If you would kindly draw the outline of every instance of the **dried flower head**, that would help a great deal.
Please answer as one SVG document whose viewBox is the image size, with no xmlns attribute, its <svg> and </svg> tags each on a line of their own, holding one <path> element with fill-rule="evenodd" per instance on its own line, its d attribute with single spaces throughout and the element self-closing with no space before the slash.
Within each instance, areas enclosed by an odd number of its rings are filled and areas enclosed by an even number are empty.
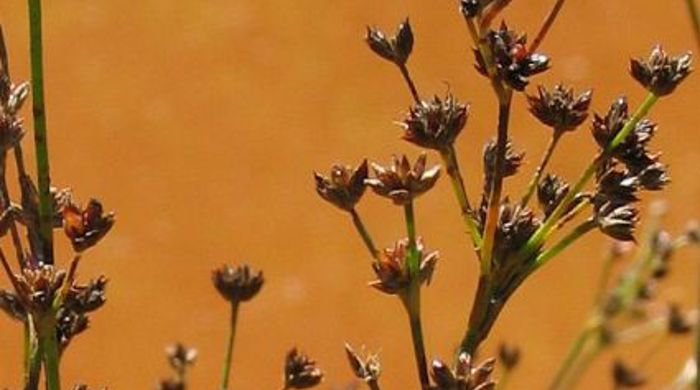
<svg viewBox="0 0 700 390">
<path fill-rule="evenodd" d="M 69 289 L 64 302 L 64 306 L 79 313 L 86 313 L 94 311 L 103 306 L 106 301 L 106 288 L 108 280 L 105 276 L 101 276 L 96 279 L 91 281 L 85 285 L 74 285 Z"/>
<path fill-rule="evenodd" d="M 542 210 L 547 218 L 553 212 L 562 200 L 569 192 L 569 184 L 562 179 L 555 175 L 548 174 L 543 177 L 543 179 L 538 183 L 537 194 L 538 201 Z"/>
<path fill-rule="evenodd" d="M 365 181 L 368 176 L 368 168 L 367 161 L 363 159 L 363 162 L 356 168 L 340 165 L 332 165 L 329 178 L 315 172 L 314 173 L 316 184 L 316 191 L 323 199 L 345 211 L 352 211 L 365 192 L 366 186 Z"/>
<path fill-rule="evenodd" d="M 214 285 L 223 298 L 232 303 L 236 303 L 248 301 L 257 295 L 261 288 L 264 282 L 262 271 L 253 274 L 248 265 L 243 265 L 236 267 L 229 265 L 225 265 L 213 271 L 212 280 Z"/>
<path fill-rule="evenodd" d="M 512 204 L 506 200 L 501 206 L 499 212 L 499 219 L 496 230 L 493 258 L 505 261 L 520 250 L 528 241 L 533 234 L 541 225 L 541 221 L 536 217 L 530 208 Z M 524 263 L 520 265 L 510 264 L 506 266 L 502 267 L 502 271 L 508 274 L 512 272 L 518 273 L 524 270 L 528 267 L 528 263 L 540 252 L 536 251 L 530 258 L 522 259 Z M 507 276 L 503 275 L 503 279 L 509 279 L 513 275 Z M 480 220 L 480 225 L 483 232 L 483 224 Z M 498 270 L 495 272 L 502 272 Z"/>
<path fill-rule="evenodd" d="M 398 294 L 404 292 L 410 285 L 413 277 L 409 268 L 408 259 L 408 251 L 409 239 L 401 239 L 395 243 L 394 247 L 385 249 L 381 258 L 373 263 L 373 268 L 378 279 L 370 283 L 371 286 L 387 294 Z M 416 242 L 416 249 L 419 254 L 419 267 L 417 276 L 420 283 L 429 284 L 436 264 L 439 258 L 439 254 L 437 251 L 429 252 L 425 251 L 422 240 L 419 238 Z"/>
<path fill-rule="evenodd" d="M 630 72 L 633 77 L 637 81 L 648 90 L 657 96 L 665 96 L 671 94 L 682 81 L 689 75 L 692 70 L 692 56 L 689 52 L 676 56 L 669 56 L 659 44 L 653 48 L 648 59 L 632 59 L 630 62 Z"/>
<path fill-rule="evenodd" d="M 619 360 L 616 360 L 613 365 L 613 377 L 615 384 L 617 388 L 630 388 L 642 386 L 646 381 L 643 375 L 637 371 L 633 369 L 623 362 Z"/>
<path fill-rule="evenodd" d="M 166 348 L 166 355 L 169 363 L 172 368 L 177 371 L 181 371 L 188 367 L 193 366 L 196 360 L 198 354 L 197 349 L 185 347 L 182 343 L 178 342 L 172 345 L 171 345 Z"/>
<path fill-rule="evenodd" d="M 27 317 L 27 313 L 25 308 L 20 299 L 15 293 L 2 289 L 0 289 L 0 309 L 4 312 L 11 318 L 20 321 L 26 321 Z"/>
<path fill-rule="evenodd" d="M 496 383 L 491 377 L 495 367 L 495 358 L 488 359 L 478 365 L 474 366 L 471 358 L 466 352 L 459 355 L 455 368 L 452 369 L 443 362 L 439 360 L 433 360 L 431 368 L 431 376 L 436 385 L 435 390 L 491 390 L 495 388 Z"/>
<path fill-rule="evenodd" d="M 612 203 L 606 203 L 594 207 L 594 213 L 595 221 L 601 232 L 615 239 L 623 241 L 635 241 L 634 235 L 639 218 L 637 209 L 629 205 L 616 206 Z"/>
<path fill-rule="evenodd" d="M 28 265 L 23 268 L 21 274 L 17 275 L 17 294 L 22 302 L 26 302 L 29 306 L 28 310 L 34 312 L 44 312 L 51 309 L 54 299 L 62 286 L 66 275 L 65 271 L 56 269 L 51 265 L 40 264 L 38 265 Z"/>
<path fill-rule="evenodd" d="M 298 351 L 297 348 L 294 348 L 287 353 L 285 362 L 284 375 L 285 385 L 284 389 L 302 389 L 314 387 L 320 383 L 323 379 L 323 373 L 317 366 L 315 361 L 311 359 L 306 355 Z"/>
<path fill-rule="evenodd" d="M 368 382 L 377 382 L 381 372 L 381 365 L 377 354 L 361 354 L 355 351 L 350 345 L 346 343 L 345 348 L 347 358 L 354 375 L 359 379 Z"/>
<path fill-rule="evenodd" d="M 518 91 L 523 91 L 529 82 L 529 77 L 545 71 L 549 68 L 549 58 L 543 54 L 535 53 L 529 53 L 526 44 L 527 39 L 525 34 L 519 34 L 509 29 L 505 23 L 502 23 L 499 29 L 489 31 L 486 40 L 493 54 L 493 59 L 497 76 L 510 87 Z M 483 75 L 488 75 L 487 67 L 486 63 L 479 50 L 475 50 L 476 62 L 476 69 Z"/>
<path fill-rule="evenodd" d="M 65 350 L 74 338 L 88 329 L 90 321 L 86 315 L 64 307 L 62 307 L 58 312 L 56 316 L 56 330 L 57 338 L 61 350 Z"/>
<path fill-rule="evenodd" d="M 392 199 L 396 205 L 404 205 L 410 203 L 416 198 L 429 190 L 433 187 L 440 175 L 440 166 L 436 165 L 430 168 L 426 168 L 427 153 L 421 153 L 412 168 L 405 154 L 401 159 L 393 155 L 393 160 L 391 165 L 386 167 L 372 163 L 372 167 L 375 173 L 375 177 L 366 180 L 366 184 L 378 195 Z"/>
<path fill-rule="evenodd" d="M 484 146 L 483 157 L 484 179 L 484 194 L 487 199 L 493 184 L 493 180 L 495 176 L 497 149 L 497 144 L 496 140 L 492 140 Z M 511 140 L 508 140 L 506 144 L 504 167 L 503 168 L 503 178 L 514 176 L 518 171 L 523 162 L 525 154 L 524 152 L 517 153 L 513 150 L 513 146 Z"/>
<path fill-rule="evenodd" d="M 562 84 L 558 84 L 550 91 L 543 86 L 538 86 L 538 95 L 527 95 L 530 112 L 541 122 L 547 126 L 554 128 L 557 131 L 571 131 L 575 129 L 584 122 L 587 118 L 592 96 L 592 91 L 588 90 L 576 96 L 572 88 L 567 89 Z"/>
<path fill-rule="evenodd" d="M 115 221 L 113 211 L 105 214 L 101 203 L 95 199 L 91 199 L 86 207 L 83 209 L 71 202 L 63 207 L 63 224 L 64 230 L 76 252 L 82 252 L 93 246 L 109 232 Z"/>
<path fill-rule="evenodd" d="M 29 93 L 29 84 L 25 82 L 15 85 L 11 80 L 9 72 L 9 65 L 5 43 L 0 30 L 0 147 L 6 150 L 13 147 L 19 142 L 24 134 L 23 123 L 21 119 L 17 117 L 17 114 L 26 100 Z"/>
<path fill-rule="evenodd" d="M 503 343 L 499 348 L 499 360 L 506 370 L 511 370 L 517 366 L 520 361 L 521 355 L 521 350 L 517 346 Z"/>
<path fill-rule="evenodd" d="M 397 28 L 395 35 L 391 37 L 387 37 L 383 31 L 373 27 L 367 27 L 367 33 L 365 39 L 371 50 L 381 57 L 402 67 L 407 61 L 412 51 L 414 39 L 411 27 L 407 17 Z"/>
<path fill-rule="evenodd" d="M 455 140 L 465 125 L 469 114 L 468 106 L 457 101 L 452 94 L 448 94 L 444 100 L 436 96 L 430 101 L 422 101 L 411 108 L 402 125 L 405 130 L 404 139 L 419 146 L 440 151 L 445 150 L 454 144 Z"/>
</svg>

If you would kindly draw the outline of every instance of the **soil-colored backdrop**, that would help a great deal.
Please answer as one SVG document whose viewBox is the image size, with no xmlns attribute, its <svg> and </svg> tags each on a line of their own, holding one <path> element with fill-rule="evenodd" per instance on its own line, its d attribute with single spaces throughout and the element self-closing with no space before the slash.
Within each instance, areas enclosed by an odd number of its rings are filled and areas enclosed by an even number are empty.
<svg viewBox="0 0 700 390">
<path fill-rule="evenodd" d="M 412 101 L 396 70 L 366 49 L 363 39 L 367 23 L 391 30 L 401 18 L 409 14 L 417 38 L 410 66 L 423 95 L 450 91 L 472 104 L 472 116 L 458 143 L 472 198 L 480 188 L 481 147 L 494 130 L 495 105 L 486 80 L 474 72 L 469 40 L 455 1 L 298 0 L 294 2 L 244 0 L 240 1 L 46 1 L 44 10 L 48 114 L 53 183 L 72 187 L 81 201 L 95 195 L 118 214 L 117 226 L 101 245 L 89 252 L 79 273 L 82 279 L 104 272 L 111 279 L 107 305 L 93 316 L 90 330 L 78 338 L 65 355 L 62 365 L 65 386 L 80 381 L 117 389 L 149 389 L 169 373 L 162 349 L 178 339 L 199 349 L 199 360 L 191 376 L 192 389 L 217 388 L 227 329 L 228 307 L 211 286 L 210 271 L 224 262 L 247 262 L 265 271 L 267 283 L 257 299 L 241 308 L 232 375 L 233 389 L 279 389 L 284 352 L 296 344 L 313 356 L 328 373 L 322 388 L 338 389 L 352 381 L 342 348 L 344 341 L 381 350 L 386 389 L 417 389 L 408 328 L 399 301 L 366 287 L 372 276 L 369 259 L 347 216 L 321 201 L 313 189 L 312 170 L 326 170 L 334 162 L 355 163 L 364 157 L 386 162 L 392 153 L 416 155 L 419 149 L 400 140 L 396 122 Z M 595 88 L 594 107 L 600 113 L 623 91 L 635 106 L 645 93 L 627 74 L 628 58 L 645 54 L 659 41 L 671 52 L 696 48 L 683 2 L 651 0 L 570 0 L 541 49 L 552 56 L 552 71 L 535 78 L 532 85 L 564 81 L 578 88 Z M 544 389 L 588 311 L 608 240 L 595 232 L 530 279 L 507 307 L 482 353 L 491 354 L 502 340 L 519 344 L 524 350 L 524 362 L 512 379 L 513 389 Z M 428 356 L 450 356 L 463 332 L 478 272 L 447 180 L 439 181 L 436 189 L 417 202 L 418 229 L 430 248 L 440 249 L 442 256 L 433 283 L 423 296 Z M 699 75 L 694 75 L 674 96 L 662 100 L 651 116 L 661 124 L 656 144 L 672 168 L 673 184 L 660 196 L 671 202 L 666 224 L 674 233 L 683 229 L 686 220 L 700 215 Z M 14 78 L 28 79 L 28 37 L 25 1 L 1 1 L 0 20 L 9 44 Z M 400 209 L 369 195 L 359 207 L 378 243 L 384 247 L 403 234 Z M 512 132 L 518 147 L 528 149 L 526 172 L 533 169 L 549 135 L 526 111 L 522 94 L 516 95 Z M 21 326 L 0 317 L 0 387 L 20 388 Z M 596 149 L 587 125 L 564 139 L 551 168 L 567 177 L 576 177 Z M 695 299 L 697 253 L 689 250 L 680 256 L 662 297 L 692 305 Z M 691 340 L 673 340 L 648 365 L 652 374 L 648 388 L 658 388 L 674 376 L 691 349 Z M 505 15 L 512 25 L 533 34 L 553 1 L 517 0 Z M 581 388 L 611 387 L 610 362 L 616 356 L 638 359 L 649 345 L 613 351 L 594 364 Z M 508 190 L 524 185 L 528 174 L 508 181 Z M 58 256 L 65 265 L 71 255 L 63 241 Z"/>
</svg>

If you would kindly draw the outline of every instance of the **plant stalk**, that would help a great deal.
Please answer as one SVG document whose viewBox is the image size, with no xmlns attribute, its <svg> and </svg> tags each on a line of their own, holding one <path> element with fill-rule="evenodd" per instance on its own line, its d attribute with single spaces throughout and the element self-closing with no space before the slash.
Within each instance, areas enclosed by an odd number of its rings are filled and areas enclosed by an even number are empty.
<svg viewBox="0 0 700 390">
<path fill-rule="evenodd" d="M 38 330 L 39 348 L 42 352 L 43 356 L 43 363 L 45 375 L 46 390 L 60 390 L 59 356 L 59 348 L 56 333 L 56 314 L 52 309 L 39 318 Z"/>
<path fill-rule="evenodd" d="M 53 264 L 52 197 L 50 191 L 50 174 L 48 150 L 47 125 L 44 90 L 43 56 L 42 39 L 42 21 L 41 0 L 28 0 L 30 27 L 30 49 L 34 129 L 34 136 L 36 153 L 39 205 L 38 210 L 39 234 L 41 241 L 41 260 L 46 264 Z"/>
<path fill-rule="evenodd" d="M 419 280 L 420 264 L 420 253 L 418 253 L 416 238 L 416 229 L 414 209 L 412 201 L 409 201 L 404 207 L 405 219 L 408 238 L 408 248 L 407 261 L 410 274 L 413 279 Z"/>
<path fill-rule="evenodd" d="M 423 337 L 420 309 L 420 281 L 414 278 L 407 290 L 403 293 L 400 296 L 408 315 L 409 319 L 413 346 L 417 369 L 422 390 L 429 390 L 430 384 L 427 368 L 427 363 Z"/>
<path fill-rule="evenodd" d="M 565 2 L 565 0 L 557 0 L 554 6 L 550 11 L 543 23 L 538 33 L 530 45 L 529 52 L 532 53 L 538 48 L 546 36 L 557 17 L 559 13 Z"/>
<path fill-rule="evenodd" d="M 405 64 L 397 64 L 398 67 L 407 85 L 416 104 L 420 104 L 421 100 L 414 82 L 411 77 L 407 67 Z"/>
<path fill-rule="evenodd" d="M 231 314 L 229 326 L 230 326 L 224 362 L 223 369 L 221 384 L 221 390 L 227 390 L 229 387 L 230 372 L 231 370 L 235 336 L 236 330 L 237 320 L 239 308 L 239 304 L 240 303 L 236 302 L 231 304 Z"/>
<path fill-rule="evenodd" d="M 31 314 L 29 314 L 24 327 L 24 357 L 25 361 L 24 374 L 24 390 L 38 390 L 40 377 L 42 352 L 39 347 L 39 344 L 33 321 Z"/>
<path fill-rule="evenodd" d="M 373 241 L 371 236 L 367 230 L 361 218 L 355 209 L 351 209 L 350 213 L 353 219 L 353 223 L 358 233 L 361 237 L 365 245 L 369 251 L 371 255 L 375 260 L 379 260 L 380 254 Z"/>
<path fill-rule="evenodd" d="M 450 147 L 440 152 L 443 162 L 446 167 L 447 173 L 451 180 L 452 186 L 460 208 L 461 214 L 468 232 L 471 237 L 474 249 L 479 249 L 482 243 L 482 239 L 475 220 L 473 216 L 471 207 L 459 166 L 455 149 L 452 144 Z"/>
<path fill-rule="evenodd" d="M 540 163 L 532 179 L 528 185 L 526 192 L 520 203 L 522 207 L 526 206 L 537 189 L 543 173 L 550 160 L 557 145 L 563 133 L 562 131 L 555 129 Z"/>
<path fill-rule="evenodd" d="M 549 390 L 569 389 L 573 383 L 570 381 L 575 379 L 572 374 L 581 369 L 581 365 L 591 361 L 588 358 L 584 359 L 585 355 L 590 354 L 599 349 L 593 346 L 589 345 L 593 341 L 598 343 L 597 337 L 599 337 L 600 327 L 592 322 L 588 322 L 590 323 L 580 332 L 563 361 L 556 374 L 553 381 L 549 387 Z"/>
<path fill-rule="evenodd" d="M 541 253 L 536 259 L 533 271 L 539 268 L 545 264 L 550 260 L 559 254 L 584 235 L 597 227 L 594 220 L 590 219 L 585 221 L 575 228 L 558 242 L 555 245 Z"/>
<path fill-rule="evenodd" d="M 700 47 L 700 11 L 697 5 L 696 0 L 686 0 L 686 3 L 691 20 L 693 28 L 693 33 L 694 33 L 697 45 Z"/>
</svg>

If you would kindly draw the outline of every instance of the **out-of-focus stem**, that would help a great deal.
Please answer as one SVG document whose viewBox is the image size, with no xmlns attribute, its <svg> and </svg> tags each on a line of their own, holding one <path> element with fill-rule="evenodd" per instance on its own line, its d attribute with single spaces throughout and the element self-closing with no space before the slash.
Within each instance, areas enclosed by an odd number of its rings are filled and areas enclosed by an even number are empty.
<svg viewBox="0 0 700 390">
<path fill-rule="evenodd" d="M 50 191 L 50 176 L 46 116 L 44 90 L 43 55 L 42 41 L 41 0 L 28 0 L 30 25 L 30 49 L 34 128 L 34 134 L 37 169 L 39 205 L 38 211 L 39 223 L 39 231 L 41 239 L 42 261 L 46 264 L 53 264 L 53 254 L 52 199 Z"/>
<path fill-rule="evenodd" d="M 229 325 L 229 335 L 226 347 L 226 351 L 224 361 L 222 377 L 221 382 L 221 390 L 227 390 L 229 387 L 230 373 L 232 362 L 234 343 L 239 307 L 238 301 L 231 304 L 231 315 Z"/>
<path fill-rule="evenodd" d="M 551 158 L 552 155 L 563 133 L 559 130 L 555 130 L 551 138 L 540 163 L 537 168 L 535 173 L 527 188 L 526 192 L 520 203 L 522 207 L 526 206 L 537 189 L 539 182 L 544 171 Z"/>
<path fill-rule="evenodd" d="M 587 356 L 597 353 L 599 349 L 600 325 L 592 321 L 580 332 L 563 361 L 556 374 L 553 381 L 549 387 L 549 390 L 555 390 L 572 388 L 573 383 L 579 375 L 574 375 L 591 361 Z M 595 346 L 590 344 L 595 342 Z"/>
<path fill-rule="evenodd" d="M 696 0 L 686 0 L 686 3 L 691 20 L 693 28 L 693 33 L 694 33 L 697 45 L 700 47 L 700 11 L 697 5 Z"/>
<path fill-rule="evenodd" d="M 554 6 L 550 11 L 543 23 L 538 33 L 530 45 L 529 52 L 532 53 L 538 48 L 546 36 L 557 17 L 559 13 L 565 2 L 565 0 L 557 0 Z"/>
<path fill-rule="evenodd" d="M 361 218 L 355 209 L 350 211 L 353 221 L 353 223 L 358 233 L 361 237 L 371 255 L 375 260 L 379 260 L 380 254 L 375 245 Z"/>
<path fill-rule="evenodd" d="M 447 173 L 451 180 L 452 186 L 459 205 L 462 216 L 468 232 L 471 237 L 474 248 L 477 249 L 482 245 L 482 239 L 472 212 L 472 210 L 465 187 L 461 172 L 459 166 L 455 149 L 452 144 L 450 147 L 440 152 L 444 164 L 445 164 Z"/>
</svg>

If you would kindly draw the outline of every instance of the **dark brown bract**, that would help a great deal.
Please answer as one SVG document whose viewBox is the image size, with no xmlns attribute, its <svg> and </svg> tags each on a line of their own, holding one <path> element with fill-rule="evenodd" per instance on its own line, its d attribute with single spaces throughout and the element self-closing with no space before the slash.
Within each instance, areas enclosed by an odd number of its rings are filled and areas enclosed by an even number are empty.
<svg viewBox="0 0 700 390">
<path fill-rule="evenodd" d="M 495 359 L 490 358 L 475 366 L 470 355 L 461 352 L 453 369 L 440 360 L 433 360 L 431 370 L 431 377 L 435 383 L 434 390 L 491 390 L 495 388 L 496 382 L 490 377 L 495 368 Z"/>
<path fill-rule="evenodd" d="M 405 131 L 403 139 L 422 147 L 443 151 L 452 146 L 455 140 L 467 122 L 469 112 L 467 105 L 458 102 L 453 95 L 449 94 L 444 100 L 436 96 L 431 101 L 422 101 L 411 108 L 402 125 Z"/>
<path fill-rule="evenodd" d="M 253 274 L 248 265 L 243 265 L 236 267 L 229 265 L 224 265 L 213 272 L 212 279 L 215 287 L 223 298 L 234 304 L 236 303 L 248 301 L 257 295 L 264 283 L 262 271 Z"/>
<path fill-rule="evenodd" d="M 530 112 L 541 122 L 547 126 L 551 127 L 557 131 L 571 131 L 575 129 L 587 119 L 592 96 L 592 90 L 587 90 L 576 96 L 572 88 L 566 88 L 561 84 L 557 84 L 551 91 L 542 86 L 538 86 L 537 91 L 537 95 L 528 95 L 527 98 Z"/>
<path fill-rule="evenodd" d="M 395 35 L 391 37 L 387 37 L 385 33 L 374 27 L 367 27 L 366 41 L 371 50 L 381 57 L 396 64 L 401 66 L 406 63 L 412 51 L 414 40 L 412 30 L 408 19 L 405 19 L 397 28 Z"/>
<path fill-rule="evenodd" d="M 284 370 L 285 380 L 285 385 L 284 389 L 304 389 L 313 387 L 319 384 L 323 379 L 323 373 L 317 366 L 315 361 L 311 359 L 306 355 L 294 348 L 287 353 L 286 357 Z"/>
<path fill-rule="evenodd" d="M 397 205 L 404 205 L 410 203 L 416 198 L 429 190 L 433 187 L 440 175 L 440 166 L 436 165 L 430 168 L 426 168 L 427 153 L 421 153 L 413 166 L 409 163 L 408 159 L 405 155 L 400 158 L 394 155 L 391 166 L 382 166 L 372 162 L 372 167 L 375 173 L 375 177 L 366 180 L 366 184 L 378 195 L 389 198 Z"/>
<path fill-rule="evenodd" d="M 647 59 L 632 59 L 630 62 L 630 72 L 634 79 L 656 96 L 665 96 L 671 94 L 682 81 L 689 75 L 692 70 L 692 57 L 689 52 L 676 56 L 669 56 L 659 44 L 653 48 L 651 53 Z"/>
<path fill-rule="evenodd" d="M 346 343 L 345 346 L 346 355 L 350 366 L 355 377 L 366 382 L 377 382 L 381 372 L 381 365 L 377 354 L 361 354 L 355 351 L 350 345 Z"/>
<path fill-rule="evenodd" d="M 91 199 L 86 207 L 82 209 L 74 203 L 70 202 L 63 207 L 63 225 L 65 233 L 69 238 L 73 247 L 76 252 L 82 252 L 96 244 L 110 231 L 114 224 L 115 220 L 114 213 L 110 212 L 105 214 L 101 203 L 95 199 Z"/>
<path fill-rule="evenodd" d="M 366 187 L 365 181 L 368 176 L 368 165 L 366 160 L 364 160 L 355 170 L 351 167 L 337 164 L 331 167 L 330 176 L 326 177 L 316 172 L 314 174 L 316 185 L 316 191 L 323 199 L 345 211 L 352 211 L 363 195 L 365 191 Z"/>
</svg>

